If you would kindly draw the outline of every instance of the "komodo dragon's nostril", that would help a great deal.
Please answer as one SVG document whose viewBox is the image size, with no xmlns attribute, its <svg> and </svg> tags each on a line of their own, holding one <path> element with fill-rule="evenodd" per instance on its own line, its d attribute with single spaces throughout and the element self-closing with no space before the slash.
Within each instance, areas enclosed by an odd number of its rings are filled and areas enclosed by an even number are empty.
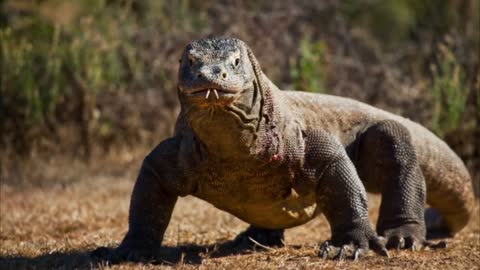
<svg viewBox="0 0 480 270">
<path fill-rule="evenodd" d="M 202 78 L 202 74 L 200 72 L 198 75 L 197 73 L 197 78 Z"/>
<path fill-rule="evenodd" d="M 227 73 L 223 72 L 225 73 L 222 73 L 222 76 L 224 79 L 227 78 Z"/>
</svg>

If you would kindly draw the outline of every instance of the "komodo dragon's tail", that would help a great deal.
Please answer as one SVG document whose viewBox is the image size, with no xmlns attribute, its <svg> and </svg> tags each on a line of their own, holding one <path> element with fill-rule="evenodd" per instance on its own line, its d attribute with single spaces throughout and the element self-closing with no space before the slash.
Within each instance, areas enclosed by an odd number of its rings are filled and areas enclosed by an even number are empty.
<svg viewBox="0 0 480 270">
<path fill-rule="evenodd" d="M 425 178 L 427 187 L 427 202 L 432 209 L 426 210 L 426 221 L 429 234 L 433 235 L 437 232 L 441 234 L 447 233 L 452 236 L 466 226 L 473 211 L 475 203 L 471 178 L 462 160 L 451 150 L 449 146 L 424 128 L 421 132 L 416 126 L 413 131 L 416 133 L 414 139 L 421 168 Z"/>
</svg>

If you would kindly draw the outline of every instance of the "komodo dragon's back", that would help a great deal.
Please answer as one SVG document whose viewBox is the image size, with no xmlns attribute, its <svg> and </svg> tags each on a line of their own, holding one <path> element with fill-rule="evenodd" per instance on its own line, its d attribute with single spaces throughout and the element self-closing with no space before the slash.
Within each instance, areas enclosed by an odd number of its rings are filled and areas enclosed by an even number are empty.
<svg viewBox="0 0 480 270">
<path fill-rule="evenodd" d="M 405 126 L 410 132 L 420 166 L 427 185 L 427 203 L 433 208 L 439 211 L 449 230 L 452 235 L 459 231 L 467 224 L 473 210 L 475 201 L 470 176 L 463 162 L 449 146 L 426 128 L 410 120 L 352 99 L 322 94 L 315 94 L 293 91 L 282 91 L 293 106 L 298 109 L 296 111 L 304 115 L 317 115 L 314 111 L 325 117 L 307 117 L 305 125 L 326 127 L 331 126 L 332 132 L 342 132 L 342 125 L 349 126 L 348 131 L 355 130 L 359 132 L 378 121 L 387 120 L 394 120 Z M 337 134 L 341 139 L 343 135 L 346 144 L 351 141 L 346 134 Z M 304 110 L 312 110 L 312 113 L 304 113 Z"/>
</svg>

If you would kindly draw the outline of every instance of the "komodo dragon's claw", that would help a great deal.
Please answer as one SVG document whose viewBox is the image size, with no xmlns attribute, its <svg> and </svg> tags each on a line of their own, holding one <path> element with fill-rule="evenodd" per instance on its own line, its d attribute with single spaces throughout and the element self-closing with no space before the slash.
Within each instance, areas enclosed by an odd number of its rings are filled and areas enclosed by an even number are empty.
<svg viewBox="0 0 480 270">
<path fill-rule="evenodd" d="M 320 245 L 320 249 L 318 254 L 321 258 L 325 259 L 342 260 L 350 259 L 356 262 L 360 258 L 364 256 L 368 253 L 368 250 L 352 243 L 347 245 L 343 245 L 340 247 L 333 246 L 329 241 L 325 241 Z M 370 246 L 371 249 L 382 256 L 389 257 L 387 250 L 381 245 L 377 246 L 378 245 L 372 243 Z"/>
<path fill-rule="evenodd" d="M 346 255 L 345 252 L 346 254 L 346 249 L 347 247 L 345 245 L 341 247 L 338 252 L 333 259 L 336 260 L 337 260 L 341 261 L 345 259 Z"/>
<path fill-rule="evenodd" d="M 364 249 L 358 248 L 357 248 L 354 253 L 353 256 L 353 261 L 357 261 L 363 254 L 365 252 Z"/>
<path fill-rule="evenodd" d="M 326 241 L 321 244 L 320 249 L 319 256 L 324 259 L 326 259 L 328 256 L 328 254 L 330 250 L 330 245 L 329 241 Z"/>
<path fill-rule="evenodd" d="M 387 249 L 383 243 L 384 241 L 384 239 L 380 237 L 377 237 L 372 240 L 369 241 L 369 247 L 375 252 L 380 255 L 388 258 L 390 257 L 388 252 Z"/>
<path fill-rule="evenodd" d="M 446 248 L 447 245 L 445 241 L 441 241 L 436 243 L 426 240 L 425 240 L 423 231 L 421 225 L 409 224 L 386 230 L 381 234 L 385 236 L 386 242 L 386 247 L 389 249 L 395 249 L 399 250 L 402 249 L 414 251 L 424 248 L 439 249 Z"/>
</svg>

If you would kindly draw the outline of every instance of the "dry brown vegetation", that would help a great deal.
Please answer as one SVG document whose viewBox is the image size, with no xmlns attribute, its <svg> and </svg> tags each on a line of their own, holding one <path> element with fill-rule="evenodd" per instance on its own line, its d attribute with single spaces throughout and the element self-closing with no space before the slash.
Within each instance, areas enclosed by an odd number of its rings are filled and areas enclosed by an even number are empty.
<svg viewBox="0 0 480 270">
<path fill-rule="evenodd" d="M 469 226 L 453 239 L 448 239 L 448 248 L 444 250 L 432 250 L 391 252 L 391 258 L 387 259 L 371 254 L 358 262 L 345 261 L 341 262 L 323 260 L 317 256 L 318 244 L 329 238 L 329 228 L 323 216 L 303 226 L 287 230 L 286 237 L 287 247 L 265 251 L 256 250 L 240 252 L 226 248 L 220 244 L 232 238 L 248 225 L 228 214 L 217 210 L 207 203 L 191 197 L 181 198 L 175 209 L 172 220 L 166 232 L 163 251 L 164 259 L 160 264 L 142 264 L 128 263 L 112 264 L 89 256 L 89 252 L 100 246 L 116 247 L 127 229 L 127 210 L 134 174 L 83 176 L 81 180 L 71 184 L 45 187 L 19 187 L 2 184 L 0 188 L 0 210 L 1 214 L 0 229 L 0 269 L 88 269 L 93 268 L 116 269 L 293 269 L 480 269 L 480 226 L 478 211 Z M 379 201 L 379 197 L 371 196 L 371 220 L 375 219 Z"/>
</svg>

